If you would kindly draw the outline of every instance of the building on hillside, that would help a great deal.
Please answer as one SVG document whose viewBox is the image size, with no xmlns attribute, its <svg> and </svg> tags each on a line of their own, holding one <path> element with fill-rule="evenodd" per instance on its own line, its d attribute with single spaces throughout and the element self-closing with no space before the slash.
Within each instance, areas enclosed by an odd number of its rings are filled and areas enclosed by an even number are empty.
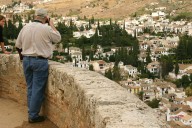
<svg viewBox="0 0 192 128">
<path fill-rule="evenodd" d="M 126 79 L 128 80 L 122 81 L 121 80 L 120 85 L 128 90 L 128 92 L 132 93 L 133 94 L 139 94 L 137 93 L 141 92 L 141 87 L 139 81 L 133 81 L 130 79 Z"/>
<path fill-rule="evenodd" d="M 89 30 L 81 31 L 73 32 L 73 37 L 79 39 L 81 36 L 85 36 L 86 38 L 90 38 L 95 34 L 95 30 L 91 29 Z"/>
<path fill-rule="evenodd" d="M 186 75 L 190 76 L 191 73 L 192 75 L 192 64 L 179 64 L 179 71 L 176 77 L 176 73 L 175 75 L 174 71 L 169 73 L 170 78 L 177 79 L 181 79 L 182 77 L 182 76 Z"/>
<path fill-rule="evenodd" d="M 146 52 L 140 52 L 140 54 L 138 56 L 138 60 L 142 62 L 146 62 L 147 55 Z"/>
<path fill-rule="evenodd" d="M 74 52 L 70 54 L 72 59 L 72 61 L 75 65 L 81 61 L 82 61 L 82 52 Z"/>
<path fill-rule="evenodd" d="M 76 68 L 77 67 L 85 69 L 89 69 L 89 62 L 87 61 L 78 61 L 80 62 L 76 64 Z M 73 64 L 73 66 L 74 66 L 74 65 Z"/>
<path fill-rule="evenodd" d="M 143 98 L 142 96 L 144 102 L 145 101 L 152 101 L 155 97 L 155 93 L 153 87 L 155 87 L 151 84 L 147 83 L 141 83 L 141 89 L 143 93 Z"/>
<path fill-rule="evenodd" d="M 185 101 L 185 105 L 189 105 L 192 110 L 192 96 L 189 97 L 186 97 L 184 101 Z"/>
<path fill-rule="evenodd" d="M 152 62 L 147 65 L 147 68 L 149 72 L 154 74 L 158 74 L 160 70 L 160 63 L 156 61 L 154 62 Z"/>
<path fill-rule="evenodd" d="M 105 61 L 101 60 L 94 60 L 96 61 L 92 61 L 89 63 L 93 65 L 93 67 L 94 71 L 103 73 L 104 74 L 106 69 L 108 68 L 106 67 L 107 63 Z"/>
<path fill-rule="evenodd" d="M 2 14 L 6 17 L 6 21 L 10 21 L 9 20 L 13 21 L 13 14 L 14 16 L 13 12 L 6 12 Z"/>
<path fill-rule="evenodd" d="M 138 74 L 137 68 L 132 66 L 133 65 L 125 65 L 124 68 L 124 70 L 128 72 L 129 76 L 134 77 Z"/>
<path fill-rule="evenodd" d="M 68 52 L 69 54 L 70 55 L 76 52 L 81 52 L 81 49 L 77 47 L 69 47 L 69 49 L 67 48 L 66 47 L 64 51 L 65 51 L 66 54 Z M 69 50 L 70 51 L 68 51 L 68 50 Z"/>
</svg>

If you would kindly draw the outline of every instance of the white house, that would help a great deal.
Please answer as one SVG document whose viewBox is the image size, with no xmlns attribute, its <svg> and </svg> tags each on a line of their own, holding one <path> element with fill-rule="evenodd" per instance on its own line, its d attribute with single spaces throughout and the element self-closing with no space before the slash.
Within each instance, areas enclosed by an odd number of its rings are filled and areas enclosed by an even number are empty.
<svg viewBox="0 0 192 128">
<path fill-rule="evenodd" d="M 192 96 L 188 97 L 186 97 L 185 100 L 186 105 L 189 105 L 192 110 Z"/>
<path fill-rule="evenodd" d="M 141 52 L 138 56 L 138 60 L 142 62 L 146 62 L 146 60 L 147 54 L 145 52 Z"/>
<path fill-rule="evenodd" d="M 82 52 L 74 52 L 70 54 L 72 59 L 73 65 L 76 66 L 78 66 L 76 65 L 82 61 Z"/>
<path fill-rule="evenodd" d="M 105 73 L 106 67 L 107 69 L 106 65 L 107 63 L 105 61 L 101 60 L 98 60 L 90 62 L 91 65 L 92 63 L 94 71 L 98 72 Z"/>
<path fill-rule="evenodd" d="M 179 98 L 183 98 L 187 97 L 184 90 L 182 89 L 176 88 L 178 89 L 176 89 L 174 94 L 176 94 L 176 97 Z"/>
<path fill-rule="evenodd" d="M 166 115 L 166 120 L 169 121 L 173 120 L 174 121 L 180 121 L 180 118 L 185 116 L 188 114 L 186 112 L 182 111 L 177 112 L 175 113 L 171 113 L 170 109 L 168 107 Z"/>
<path fill-rule="evenodd" d="M 192 28 L 189 28 L 188 33 L 189 36 L 192 36 Z"/>
<path fill-rule="evenodd" d="M 160 63 L 156 61 L 154 62 L 152 62 L 147 65 L 147 68 L 149 72 L 155 74 L 159 73 Z"/>
<path fill-rule="evenodd" d="M 180 117 L 181 122 L 185 125 L 192 125 L 192 116 L 188 115 L 185 115 Z"/>
<path fill-rule="evenodd" d="M 133 81 L 130 79 L 129 79 L 125 82 L 124 87 L 125 85 L 127 89 L 130 93 L 137 94 L 141 91 L 141 87 L 139 82 L 135 81 Z"/>
<path fill-rule="evenodd" d="M 79 67 L 85 69 L 89 69 L 89 62 L 87 61 L 80 61 L 80 62 L 76 64 L 76 67 Z M 73 63 L 74 68 L 75 66 Z"/>
<path fill-rule="evenodd" d="M 141 42 L 139 42 L 140 51 L 141 50 L 145 50 L 146 51 L 149 46 L 150 48 L 150 46 L 149 42 L 145 41 Z"/>
<path fill-rule="evenodd" d="M 137 69 L 138 68 L 131 66 L 133 65 L 125 65 L 124 68 L 124 70 L 128 72 L 129 75 L 133 77 L 138 74 Z"/>
<path fill-rule="evenodd" d="M 86 36 L 84 37 L 88 38 L 92 37 L 95 33 L 95 30 L 93 29 L 89 29 L 91 30 L 79 31 L 73 32 L 73 37 L 78 39 L 79 38 L 82 36 Z"/>
<path fill-rule="evenodd" d="M 81 49 L 77 47 L 69 47 L 69 55 L 70 55 L 76 52 L 81 52 Z M 68 52 L 68 49 L 66 47 L 65 52 Z"/>
</svg>

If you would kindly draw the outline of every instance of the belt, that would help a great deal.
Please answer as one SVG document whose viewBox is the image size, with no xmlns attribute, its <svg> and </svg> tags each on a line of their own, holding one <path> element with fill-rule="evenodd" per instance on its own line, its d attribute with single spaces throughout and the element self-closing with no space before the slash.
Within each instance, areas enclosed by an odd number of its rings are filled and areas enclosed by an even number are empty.
<svg viewBox="0 0 192 128">
<path fill-rule="evenodd" d="M 26 57 L 32 58 L 45 59 L 49 59 L 41 56 L 23 56 Z"/>
</svg>

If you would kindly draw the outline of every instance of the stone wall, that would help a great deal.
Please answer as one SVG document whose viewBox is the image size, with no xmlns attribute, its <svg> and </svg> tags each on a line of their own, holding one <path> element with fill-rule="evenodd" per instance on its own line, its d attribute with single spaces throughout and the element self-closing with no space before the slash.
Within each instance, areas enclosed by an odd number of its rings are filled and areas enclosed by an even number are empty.
<svg viewBox="0 0 192 128">
<path fill-rule="evenodd" d="M 60 128 L 167 128 L 166 122 L 159 117 L 154 111 L 141 101 L 135 96 L 127 92 L 127 90 L 121 87 L 121 86 L 114 82 L 95 72 L 78 68 L 69 67 L 67 65 L 51 61 L 49 63 L 49 75 L 48 82 L 46 90 L 46 99 L 44 105 L 44 112 L 52 122 L 53 122 Z M 18 55 L 6 55 L 0 54 L 0 97 L 6 97 L 14 100 L 26 106 L 26 84 L 25 82 L 22 68 L 22 64 L 19 59 Z"/>
</svg>

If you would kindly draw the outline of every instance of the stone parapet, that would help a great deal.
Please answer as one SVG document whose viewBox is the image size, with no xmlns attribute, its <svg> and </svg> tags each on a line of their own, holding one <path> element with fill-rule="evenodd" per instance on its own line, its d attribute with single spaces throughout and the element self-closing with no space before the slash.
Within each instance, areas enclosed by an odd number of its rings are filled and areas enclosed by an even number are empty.
<svg viewBox="0 0 192 128">
<path fill-rule="evenodd" d="M 153 109 L 149 108 L 146 104 L 141 101 L 135 96 L 132 94 L 128 93 L 128 91 L 116 83 L 95 72 L 83 69 L 71 67 L 67 66 L 67 65 L 52 61 L 49 61 L 49 76 L 46 91 L 46 98 L 43 109 L 44 112 L 52 122 L 53 122 L 60 128 L 168 128 L 166 122 L 155 113 Z M 26 85 L 23 72 L 22 65 L 17 54 L 8 55 L 0 54 L 0 97 L 6 97 L 14 100 L 26 106 Z"/>
</svg>

